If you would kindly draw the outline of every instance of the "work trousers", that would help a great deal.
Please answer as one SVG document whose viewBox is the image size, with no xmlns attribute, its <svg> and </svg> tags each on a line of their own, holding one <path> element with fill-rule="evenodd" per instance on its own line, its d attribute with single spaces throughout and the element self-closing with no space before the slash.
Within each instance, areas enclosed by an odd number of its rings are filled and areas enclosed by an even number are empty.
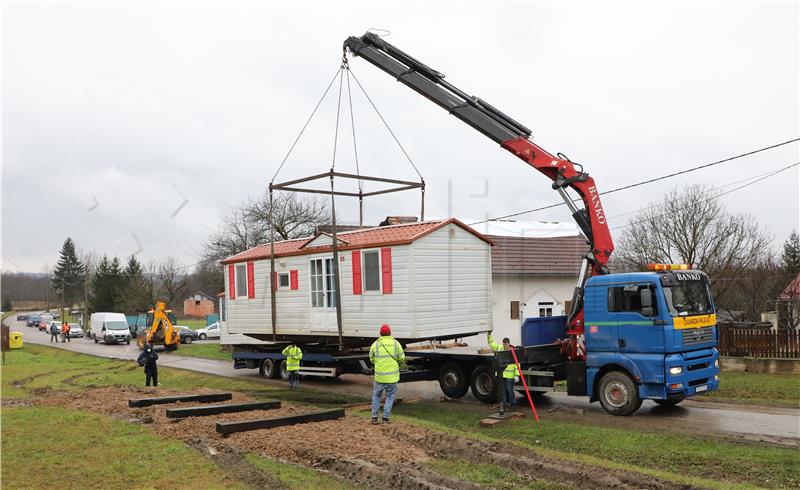
<svg viewBox="0 0 800 490">
<path fill-rule="evenodd" d="M 158 386 L 158 375 L 157 368 L 156 367 L 145 370 L 146 380 L 146 386 L 151 386 L 151 379 L 154 386 Z"/>
<path fill-rule="evenodd" d="M 62 337 L 62 342 L 70 342 L 71 344 L 71 340 L 68 334 L 63 334 Z"/>
<path fill-rule="evenodd" d="M 515 383 L 514 378 L 503 378 L 504 392 L 504 400 L 512 409 L 516 408 L 516 394 L 514 389 Z"/>
<path fill-rule="evenodd" d="M 288 378 L 290 388 L 299 388 L 299 370 L 294 370 L 290 371 L 286 371 L 288 372 L 289 380 Z"/>
<path fill-rule="evenodd" d="M 55 338 L 55 342 L 58 343 L 59 341 L 58 334 L 56 333 L 51 333 L 50 343 L 52 343 Z"/>
<path fill-rule="evenodd" d="M 385 391 L 386 397 L 383 412 L 383 418 L 388 420 L 390 416 L 398 386 L 398 383 L 386 383 L 374 382 L 373 389 L 371 412 L 372 418 L 377 418 L 380 406 L 381 396 Z"/>
</svg>

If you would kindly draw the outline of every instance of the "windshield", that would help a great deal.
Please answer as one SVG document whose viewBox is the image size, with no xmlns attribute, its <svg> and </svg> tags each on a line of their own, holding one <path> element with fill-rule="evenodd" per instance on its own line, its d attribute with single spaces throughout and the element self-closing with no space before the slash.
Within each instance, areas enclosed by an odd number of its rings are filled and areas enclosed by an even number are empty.
<svg viewBox="0 0 800 490">
<path fill-rule="evenodd" d="M 686 316 L 710 314 L 714 312 L 713 305 L 708 288 L 705 281 L 697 280 L 689 280 L 687 281 L 682 281 L 675 285 L 664 288 L 665 297 L 672 316 Z"/>
<path fill-rule="evenodd" d="M 128 326 L 127 322 L 123 321 L 110 321 L 105 323 L 106 328 L 110 330 L 128 330 Z"/>
</svg>

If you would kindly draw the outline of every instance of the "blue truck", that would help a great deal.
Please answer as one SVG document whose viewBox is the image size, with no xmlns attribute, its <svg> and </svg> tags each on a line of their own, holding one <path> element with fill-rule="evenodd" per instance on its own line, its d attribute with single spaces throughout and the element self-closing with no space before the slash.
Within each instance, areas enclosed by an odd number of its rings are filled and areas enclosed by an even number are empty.
<svg viewBox="0 0 800 490">
<path fill-rule="evenodd" d="M 437 379 L 443 392 L 451 398 L 462 397 L 471 389 L 474 396 L 485 403 L 495 401 L 500 385 L 496 367 L 512 362 L 512 351 L 520 361 L 522 378 L 531 392 L 551 391 L 557 381 L 566 381 L 568 394 L 584 396 L 599 402 L 608 413 L 627 416 L 637 411 L 645 398 L 663 405 L 674 405 L 688 397 L 719 388 L 718 336 L 715 307 L 707 276 L 684 265 L 656 264 L 647 272 L 611 274 L 608 265 L 614 246 L 607 218 L 594 180 L 580 165 L 560 153 L 550 153 L 532 141 L 531 130 L 479 97 L 471 96 L 445 80 L 446 76 L 369 31 L 361 37 L 348 37 L 343 44 L 344 55 L 338 77 L 349 71 L 348 54 L 363 59 L 432 102 L 549 178 L 555 191 L 560 195 L 589 246 L 583 257 L 571 303 L 571 311 L 554 334 L 538 343 L 495 354 L 455 349 L 410 350 L 407 369 L 402 372 L 400 380 Z M 334 376 L 344 373 L 369 373 L 365 355 L 356 344 L 345 350 L 321 344 L 306 344 L 301 375 Z M 248 345 L 234 346 L 233 357 L 237 368 L 258 368 L 267 376 L 285 376 L 282 343 L 271 346 Z M 576 200 L 569 191 L 579 194 Z"/>
</svg>

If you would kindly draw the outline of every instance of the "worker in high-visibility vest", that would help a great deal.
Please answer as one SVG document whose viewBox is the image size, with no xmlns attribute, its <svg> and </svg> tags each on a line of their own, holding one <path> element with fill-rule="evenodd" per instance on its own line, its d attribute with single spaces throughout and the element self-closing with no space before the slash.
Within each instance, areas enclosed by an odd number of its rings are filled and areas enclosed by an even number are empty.
<svg viewBox="0 0 800 490">
<path fill-rule="evenodd" d="M 501 414 L 504 413 L 504 403 L 508 403 L 513 411 L 516 407 L 516 394 L 514 389 L 515 385 L 519 380 L 519 371 L 515 363 L 513 362 L 502 367 L 503 387 L 502 392 L 503 396 L 501 400 Z M 506 351 L 512 348 L 509 338 L 503 338 L 502 345 L 493 340 L 491 333 L 487 333 L 487 340 L 493 352 Z"/>
<path fill-rule="evenodd" d="M 286 358 L 286 366 L 289 377 L 289 388 L 299 388 L 299 378 L 300 362 L 303 356 L 302 350 L 298 346 L 291 344 L 284 349 L 282 353 Z"/>
<path fill-rule="evenodd" d="M 370 346 L 369 357 L 374 366 L 374 379 L 371 412 L 372 424 L 378 424 L 378 414 L 382 395 L 385 391 L 386 397 L 383 412 L 382 422 L 388 424 L 400 377 L 400 364 L 405 361 L 405 355 L 402 347 L 398 341 L 391 336 L 391 328 L 385 324 L 380 327 L 380 337 Z"/>
</svg>

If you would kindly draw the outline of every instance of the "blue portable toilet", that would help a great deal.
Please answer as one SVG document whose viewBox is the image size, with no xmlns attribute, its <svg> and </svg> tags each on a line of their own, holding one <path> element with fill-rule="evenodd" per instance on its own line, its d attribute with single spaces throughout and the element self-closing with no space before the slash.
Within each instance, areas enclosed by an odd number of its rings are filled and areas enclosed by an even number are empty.
<svg viewBox="0 0 800 490">
<path fill-rule="evenodd" d="M 528 346 L 554 343 L 557 339 L 564 339 L 566 336 L 566 326 L 567 316 L 553 316 L 549 317 L 542 317 L 526 318 L 521 328 L 521 336 L 523 346 Z"/>
</svg>

